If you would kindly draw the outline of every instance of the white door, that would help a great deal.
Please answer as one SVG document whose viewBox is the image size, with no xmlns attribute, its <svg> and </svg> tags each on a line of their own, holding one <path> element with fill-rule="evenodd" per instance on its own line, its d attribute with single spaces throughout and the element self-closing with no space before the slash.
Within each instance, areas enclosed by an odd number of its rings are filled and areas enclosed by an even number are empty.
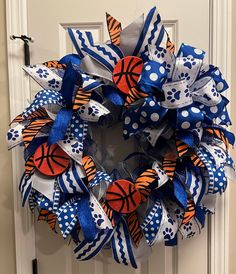
<svg viewBox="0 0 236 274">
<path fill-rule="evenodd" d="M 35 42 L 31 45 L 31 64 L 42 63 L 43 61 L 57 59 L 66 54 L 74 51 L 71 41 L 66 31 L 67 27 L 78 28 L 91 31 L 97 41 L 103 41 L 108 39 L 108 34 L 106 30 L 105 13 L 106 11 L 122 22 L 123 27 L 130 23 L 143 13 L 147 13 L 153 6 L 157 5 L 163 21 L 175 44 L 177 49 L 182 42 L 204 49 L 211 57 L 211 43 L 212 39 L 210 9 L 213 1 L 207 0 L 185 0 L 171 1 L 161 0 L 157 1 L 153 0 L 121 0 L 117 1 L 111 0 L 102 0 L 98 1 L 90 0 L 69 0 L 65 1 L 51 0 L 43 0 L 39 1 L 29 0 L 27 6 L 28 35 L 34 38 Z M 61 236 L 49 231 L 47 224 L 39 222 L 35 224 L 35 239 L 36 257 L 38 261 L 38 274 L 47 274 L 51 273 L 62 274 L 81 274 L 85 273 L 98 274 L 119 273 L 164 274 L 205 274 L 210 273 L 210 258 L 211 250 L 209 228 L 205 227 L 199 238 L 195 239 L 180 241 L 178 247 L 171 248 L 160 245 L 155 247 L 149 260 L 141 264 L 137 271 L 114 263 L 108 254 L 102 259 L 98 258 L 88 262 L 78 262 L 73 256 L 73 245 L 68 246 L 67 242 L 63 240 Z M 105 137 L 103 145 L 109 145 L 113 133 L 108 133 L 111 135 Z M 32 94 L 40 88 L 31 83 Z M 120 159 L 127 152 L 122 150 L 116 158 Z"/>
</svg>

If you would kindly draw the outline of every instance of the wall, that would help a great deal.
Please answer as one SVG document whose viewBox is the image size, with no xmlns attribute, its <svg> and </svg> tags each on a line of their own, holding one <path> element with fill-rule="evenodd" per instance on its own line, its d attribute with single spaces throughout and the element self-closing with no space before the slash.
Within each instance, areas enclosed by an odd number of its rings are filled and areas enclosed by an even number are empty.
<svg viewBox="0 0 236 274">
<path fill-rule="evenodd" d="M 6 132 L 8 128 L 9 118 L 9 98 L 8 94 L 7 63 L 6 49 L 5 14 L 5 0 L 0 0 L 0 104 L 1 111 L 0 132 L 0 202 L 0 270 L 0 274 L 15 274 L 15 255 L 13 223 L 13 201 L 12 188 L 11 165 L 11 153 L 7 151 L 6 146 Z"/>
<path fill-rule="evenodd" d="M 235 274 L 236 272 L 236 259 L 235 261 L 236 255 L 236 209 L 236 182 L 229 184 L 230 202 L 230 210 L 231 208 L 230 214 L 231 212 L 230 219 L 230 233 L 229 237 L 230 237 L 229 260 L 229 274 Z M 232 113 L 231 114 L 233 126 L 232 130 L 236 135 L 236 110 L 235 106 L 236 102 L 236 53 L 235 49 L 236 39 L 236 1 L 232 0 L 232 55 L 232 66 L 231 89 L 231 109 Z M 233 150 L 232 151 L 232 155 L 234 159 L 235 163 L 236 161 L 236 149 L 235 149 Z"/>
</svg>

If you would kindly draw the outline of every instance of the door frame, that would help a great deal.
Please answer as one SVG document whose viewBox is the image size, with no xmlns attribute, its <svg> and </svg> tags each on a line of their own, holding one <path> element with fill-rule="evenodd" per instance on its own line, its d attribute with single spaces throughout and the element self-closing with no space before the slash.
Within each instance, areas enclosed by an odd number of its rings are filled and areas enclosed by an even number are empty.
<svg viewBox="0 0 236 274">
<path fill-rule="evenodd" d="M 13 41 L 9 39 L 10 35 L 17 34 L 27 34 L 27 0 L 6 0 L 7 41 L 8 61 L 9 88 L 10 106 L 10 115 L 12 119 L 26 107 L 26 103 L 30 101 L 30 92 L 29 77 L 26 77 L 21 68 L 24 63 L 23 49 L 23 45 L 22 41 Z M 32 274 L 32 261 L 35 257 L 35 241 L 34 220 L 30 211 L 25 208 L 21 209 L 21 198 L 18 187 L 22 171 L 22 162 L 21 160 L 22 154 L 20 149 L 15 149 L 12 153 L 12 162 L 14 209 L 15 240 L 16 260 L 16 264 L 17 274 Z M 209 58 L 210 62 L 220 67 L 221 70 L 230 85 L 231 81 L 231 16 L 232 0 L 209 0 L 210 10 L 209 19 L 210 17 L 210 47 Z M 208 259 L 208 274 L 228 274 L 229 234 L 229 187 L 223 196 L 217 200 L 216 207 L 216 213 L 209 218 L 208 235 L 209 246 Z M 230 92 L 226 95 L 230 100 Z"/>
</svg>

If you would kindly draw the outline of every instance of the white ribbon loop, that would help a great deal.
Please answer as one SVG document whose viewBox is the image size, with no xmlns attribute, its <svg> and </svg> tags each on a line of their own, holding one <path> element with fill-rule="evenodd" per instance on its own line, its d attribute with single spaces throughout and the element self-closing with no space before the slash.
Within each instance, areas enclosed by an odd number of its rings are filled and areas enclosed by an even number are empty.
<svg viewBox="0 0 236 274">
<path fill-rule="evenodd" d="M 93 100 L 90 100 L 89 103 L 82 106 L 80 108 L 78 112 L 80 116 L 80 118 L 86 121 L 93 122 L 98 122 L 99 118 L 102 116 L 108 115 L 110 112 L 108 109 L 101 104 Z"/>
<path fill-rule="evenodd" d="M 137 264 L 136 259 L 134 255 L 133 248 L 129 233 L 127 228 L 127 224 L 126 224 L 124 219 L 122 217 L 121 220 L 117 225 L 112 239 L 112 246 L 113 256 L 116 261 L 116 262 L 121 263 L 127 266 L 130 265 L 135 268 L 137 268 Z"/>
<path fill-rule="evenodd" d="M 8 150 L 9 150 L 22 143 L 23 141 L 23 139 L 22 132 L 25 127 L 25 125 L 21 123 L 12 128 L 8 130 L 7 137 L 7 142 Z"/>
<path fill-rule="evenodd" d="M 191 88 L 192 94 L 194 101 L 196 101 L 201 103 L 207 106 L 214 106 L 220 103 L 222 99 L 221 95 L 218 92 L 215 86 L 215 84 L 214 80 L 210 77 L 205 77 L 195 82 L 193 86 Z"/>
<path fill-rule="evenodd" d="M 166 173 L 159 165 L 157 161 L 155 161 L 152 166 L 152 170 L 153 169 L 157 172 L 159 179 L 158 187 L 160 187 L 166 183 L 169 179 L 168 175 Z"/>
<path fill-rule="evenodd" d="M 59 91 L 61 90 L 62 81 L 61 77 L 60 77 L 50 69 L 44 65 L 38 64 L 37 65 L 31 66 L 24 66 L 23 68 L 25 71 L 27 73 L 44 89 Z"/>
<path fill-rule="evenodd" d="M 112 225 L 108 217 L 104 211 L 100 204 L 96 198 L 91 191 L 90 195 L 89 206 L 90 206 L 92 215 L 98 229 L 103 230 L 113 229 Z"/>
<path fill-rule="evenodd" d="M 164 48 L 158 48 L 158 51 L 157 48 L 155 46 L 151 45 L 149 45 L 148 48 L 148 58 L 153 61 L 157 62 L 161 64 L 165 64 L 165 68 L 168 72 L 168 78 L 169 80 L 172 76 L 175 65 L 176 59 L 175 55 L 173 54 L 169 51 Z"/>
<path fill-rule="evenodd" d="M 180 80 L 180 81 L 168 83 L 164 84 L 162 87 L 165 97 L 165 101 L 162 101 L 161 104 L 163 107 L 171 109 L 181 108 L 189 105 L 193 103 L 192 97 L 188 86 L 188 82 L 185 80 Z"/>
<path fill-rule="evenodd" d="M 124 54 L 124 56 L 131 56 L 133 52 L 133 50 L 135 46 L 136 45 L 140 35 L 144 21 L 144 14 L 143 14 L 121 31 L 120 38 L 121 36 L 120 47 L 121 49 Z"/>
<path fill-rule="evenodd" d="M 173 81 L 177 81 L 181 79 L 186 79 L 187 82 L 189 87 L 194 83 L 199 73 L 200 69 L 202 65 L 202 60 L 193 58 L 185 57 L 178 57 L 177 59 L 176 57 L 176 62 L 175 67 L 173 73 L 172 79 Z"/>
<path fill-rule="evenodd" d="M 55 178 L 50 178 L 36 171 L 35 171 L 32 177 L 32 187 L 39 192 L 49 199 L 51 201 L 53 201 L 53 197 L 55 181 Z"/>
</svg>

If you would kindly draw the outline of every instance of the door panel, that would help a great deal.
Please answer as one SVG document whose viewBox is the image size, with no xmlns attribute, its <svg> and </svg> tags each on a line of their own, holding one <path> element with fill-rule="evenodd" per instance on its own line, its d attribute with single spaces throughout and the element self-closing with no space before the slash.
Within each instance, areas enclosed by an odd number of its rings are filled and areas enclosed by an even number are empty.
<svg viewBox="0 0 236 274">
<path fill-rule="evenodd" d="M 39 1 L 31 0 L 28 4 L 28 32 L 35 40 L 31 47 L 31 64 L 59 58 L 66 53 L 74 51 L 72 44 L 66 32 L 67 26 L 91 31 L 97 41 L 103 41 L 109 39 L 106 31 L 105 14 L 106 10 L 123 23 L 123 27 L 130 23 L 142 13 L 147 11 L 157 4 L 167 29 L 177 47 L 183 42 L 205 49 L 209 54 L 209 43 L 210 39 L 209 26 L 209 1 L 203 0 L 185 0 L 171 1 L 161 0 L 157 1 L 131 0 L 108 1 L 76 0 L 59 1 L 53 0 L 48 1 L 44 0 Z M 98 274 L 102 273 L 106 274 L 111 273 L 116 274 L 120 273 L 127 274 L 135 273 L 146 274 L 189 274 L 207 273 L 208 265 L 208 235 L 206 227 L 198 239 L 179 241 L 178 247 L 173 248 L 160 245 L 154 247 L 149 261 L 141 264 L 137 271 L 114 263 L 109 252 L 105 252 L 95 260 L 88 262 L 77 262 L 73 256 L 73 246 L 59 236 L 50 231 L 45 223 L 37 223 L 35 227 L 36 235 L 36 251 L 39 267 L 39 274 L 47 274 L 53 272 L 59 274 L 80 274 L 85 273 Z M 131 140 L 124 142 L 122 138 L 121 130 L 118 126 L 112 132 L 103 130 L 96 139 L 101 150 L 100 157 L 101 161 L 112 159 L 113 166 L 128 154 L 127 149 L 131 152 L 135 150 L 135 143 Z M 31 83 L 32 93 L 40 89 L 35 83 Z M 108 153 L 104 148 L 108 146 L 112 149 Z"/>
</svg>

